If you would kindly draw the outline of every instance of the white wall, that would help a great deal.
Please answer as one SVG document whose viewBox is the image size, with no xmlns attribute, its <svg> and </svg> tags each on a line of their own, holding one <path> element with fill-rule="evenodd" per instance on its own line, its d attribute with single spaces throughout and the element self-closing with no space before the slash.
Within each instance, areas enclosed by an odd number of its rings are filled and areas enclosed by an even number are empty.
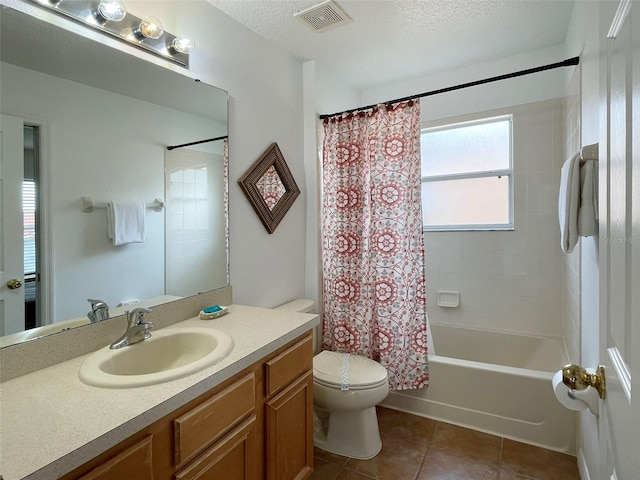
<svg viewBox="0 0 640 480">
<path fill-rule="evenodd" d="M 422 77 L 399 80 L 362 91 L 356 91 L 338 86 L 317 68 L 315 73 L 316 109 L 320 114 L 328 114 L 426 92 L 557 62 L 565 59 L 564 45 L 560 44 L 555 46 L 509 57 L 494 61 L 470 65 L 453 70 Z M 426 97 L 421 100 L 421 120 L 427 121 L 495 109 L 507 106 L 529 103 L 562 97 L 564 93 L 566 69 L 557 69 L 535 74 L 459 90 L 449 93 Z"/>
<path fill-rule="evenodd" d="M 233 297 L 236 303 L 270 307 L 304 295 L 305 275 L 305 219 L 306 199 L 309 192 L 305 182 L 303 141 L 302 64 L 288 54 L 278 50 L 263 39 L 204 1 L 127 1 L 129 11 L 138 15 L 153 15 L 161 18 L 168 31 L 191 36 L 196 40 L 197 48 L 192 55 L 190 70 L 206 82 L 228 91 L 230 95 L 229 148 L 230 164 L 230 256 Z M 260 156 L 272 142 L 277 142 L 301 191 L 300 195 L 274 233 L 268 234 L 237 184 L 237 180 Z"/>
<path fill-rule="evenodd" d="M 499 81 L 443 94 L 426 97 L 421 100 L 421 117 L 423 121 L 433 120 L 489 110 L 515 105 L 525 104 L 564 96 L 564 72 L 562 68 L 506 80 Z M 461 68 L 424 77 L 395 82 L 391 84 L 370 89 L 362 93 L 362 105 L 385 101 L 439 89 L 557 62 L 566 59 L 562 44 L 553 47 L 504 58 L 499 60 L 466 66 Z"/>
</svg>

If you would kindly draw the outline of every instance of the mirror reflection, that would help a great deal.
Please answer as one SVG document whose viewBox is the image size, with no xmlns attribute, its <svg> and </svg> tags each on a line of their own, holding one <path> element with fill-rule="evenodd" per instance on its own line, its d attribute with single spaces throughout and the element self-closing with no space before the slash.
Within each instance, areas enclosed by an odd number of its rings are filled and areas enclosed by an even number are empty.
<svg viewBox="0 0 640 480">
<path fill-rule="evenodd" d="M 111 317 L 137 305 L 150 306 L 228 285 L 227 171 L 226 140 L 219 140 L 167 151 L 166 147 L 227 135 L 227 93 L 181 74 L 178 67 L 165 68 L 97 41 L 98 34 L 81 35 L 2 5 L 0 12 L 0 80 L 2 204 L 2 257 L 0 291 L 0 331 L 4 345 L 88 323 L 94 307 L 86 299 L 100 300 L 108 305 Z M 162 209 L 144 208 L 144 241 L 117 245 L 107 237 L 107 208 L 83 212 L 82 197 L 89 197 L 98 205 L 134 202 L 152 204 L 156 198 L 165 202 Z"/>
<path fill-rule="evenodd" d="M 269 210 L 273 211 L 274 208 L 286 192 L 286 188 L 283 183 L 274 166 L 271 166 L 257 182 L 256 187 L 264 200 Z"/>
</svg>

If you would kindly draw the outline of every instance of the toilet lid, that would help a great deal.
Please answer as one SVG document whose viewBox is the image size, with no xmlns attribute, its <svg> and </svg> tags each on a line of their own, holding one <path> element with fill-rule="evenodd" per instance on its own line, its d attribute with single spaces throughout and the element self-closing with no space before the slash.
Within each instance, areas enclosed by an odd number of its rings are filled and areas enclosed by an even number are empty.
<svg viewBox="0 0 640 480">
<path fill-rule="evenodd" d="M 347 355 L 347 361 L 343 358 L 345 354 L 337 352 L 327 351 L 323 351 L 313 358 L 313 370 L 314 380 L 331 387 L 340 388 L 343 383 L 343 374 L 345 381 L 349 388 L 375 387 L 388 381 L 388 374 L 386 369 L 376 361 L 363 357 L 350 354 Z"/>
</svg>

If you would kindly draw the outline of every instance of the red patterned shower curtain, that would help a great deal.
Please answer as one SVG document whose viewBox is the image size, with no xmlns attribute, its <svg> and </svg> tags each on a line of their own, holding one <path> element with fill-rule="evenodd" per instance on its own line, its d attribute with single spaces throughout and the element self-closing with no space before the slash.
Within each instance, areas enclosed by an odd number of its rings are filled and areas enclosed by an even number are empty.
<svg viewBox="0 0 640 480">
<path fill-rule="evenodd" d="M 224 213 L 226 230 L 227 230 L 225 237 L 226 247 L 226 252 L 230 252 L 229 245 L 229 188 L 228 190 L 229 182 L 229 143 L 228 136 L 224 139 L 223 148 L 224 176 L 224 196 L 225 208 Z M 226 270 L 227 282 L 230 283 L 230 262 L 226 261 Z M 227 260 L 229 258 L 227 253 Z"/>
<path fill-rule="evenodd" d="M 420 132 L 420 102 L 411 101 L 389 106 L 382 105 L 363 112 L 325 119 L 322 172 L 322 258 L 324 314 L 323 321 L 323 348 L 373 358 L 388 369 L 391 390 L 420 388 L 428 384 L 426 309 L 421 201 Z"/>
</svg>

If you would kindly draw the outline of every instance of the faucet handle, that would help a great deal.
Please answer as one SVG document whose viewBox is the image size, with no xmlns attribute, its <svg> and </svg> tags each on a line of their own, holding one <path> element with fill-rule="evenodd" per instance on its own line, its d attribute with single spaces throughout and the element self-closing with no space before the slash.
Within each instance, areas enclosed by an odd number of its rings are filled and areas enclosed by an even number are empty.
<svg viewBox="0 0 640 480">
<path fill-rule="evenodd" d="M 152 311 L 147 308 L 137 308 L 130 311 L 125 311 L 128 324 L 127 329 L 120 339 L 119 339 L 110 345 L 110 349 L 117 349 L 143 341 L 151 336 L 150 330 L 153 328 L 153 322 L 145 322 L 145 315 Z"/>
<path fill-rule="evenodd" d="M 126 311 L 125 313 L 130 326 L 141 325 L 139 324 L 145 323 L 145 318 L 146 314 L 151 312 L 152 310 L 144 307 L 140 307 L 134 309 L 130 311 Z"/>
<path fill-rule="evenodd" d="M 86 299 L 91 305 L 91 311 L 87 315 L 90 320 L 93 323 L 108 319 L 109 317 L 109 308 L 107 303 L 101 300 L 95 299 Z"/>
<path fill-rule="evenodd" d="M 108 308 L 108 307 L 107 303 L 101 300 L 97 299 L 87 299 L 87 300 L 91 305 L 92 311 L 96 312 L 95 311 L 100 308 Z"/>
</svg>

